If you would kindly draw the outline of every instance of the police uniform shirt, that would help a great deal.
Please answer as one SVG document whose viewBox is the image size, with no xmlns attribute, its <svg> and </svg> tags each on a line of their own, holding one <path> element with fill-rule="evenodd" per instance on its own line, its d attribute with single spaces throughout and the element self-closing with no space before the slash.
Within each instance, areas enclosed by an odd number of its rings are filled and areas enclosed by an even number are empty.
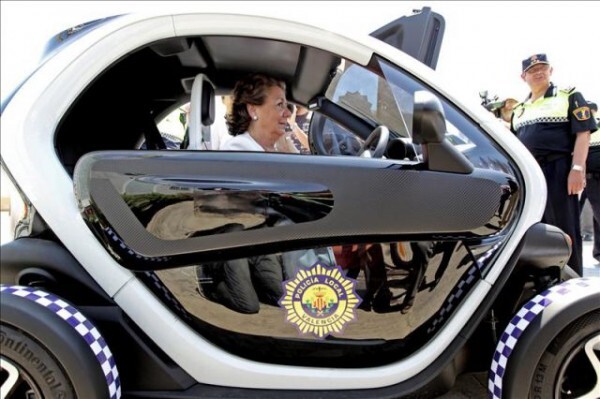
<svg viewBox="0 0 600 399">
<path fill-rule="evenodd" d="M 548 89 L 543 97 L 531 102 L 530 96 L 526 101 L 515 106 L 511 122 L 511 130 L 517 134 L 519 138 L 534 156 L 544 156 L 552 154 L 561 154 L 570 155 L 573 150 L 577 133 L 587 131 L 595 132 L 597 129 L 589 107 L 582 94 L 573 89 L 567 90 L 560 90 L 551 83 Z"/>
<path fill-rule="evenodd" d="M 598 130 L 590 136 L 590 143 L 588 155 L 587 160 L 586 172 L 600 174 L 600 130 Z"/>
</svg>

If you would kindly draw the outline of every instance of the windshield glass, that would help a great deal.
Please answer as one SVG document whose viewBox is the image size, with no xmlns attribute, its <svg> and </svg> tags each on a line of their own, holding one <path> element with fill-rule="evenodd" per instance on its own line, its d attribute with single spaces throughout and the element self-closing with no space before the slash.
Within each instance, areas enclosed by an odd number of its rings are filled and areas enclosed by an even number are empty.
<svg viewBox="0 0 600 399">
<path fill-rule="evenodd" d="M 514 170 L 508 159 L 485 134 L 481 132 L 480 128 L 443 97 L 391 63 L 375 56 L 367 68 L 346 61 L 340 65 L 338 73 L 327 90 L 326 97 L 341 107 L 360 116 L 374 127 L 382 125 L 387 126 L 392 137 L 398 137 L 413 146 L 418 156 L 421 152 L 420 145 L 412 143 L 413 131 L 413 117 L 415 92 L 424 90 L 435 93 L 443 106 L 446 119 L 446 139 L 467 157 L 475 167 L 495 169 L 514 174 Z"/>
</svg>

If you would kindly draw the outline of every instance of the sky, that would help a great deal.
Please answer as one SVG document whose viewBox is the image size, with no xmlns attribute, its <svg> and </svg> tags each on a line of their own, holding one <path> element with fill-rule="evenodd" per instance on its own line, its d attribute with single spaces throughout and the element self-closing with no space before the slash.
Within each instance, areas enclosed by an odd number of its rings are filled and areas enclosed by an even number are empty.
<svg viewBox="0 0 600 399">
<path fill-rule="evenodd" d="M 384 1 L 307 2 L 245 1 L 238 2 L 186 1 L 2 1 L 0 3 L 1 29 L 0 82 L 1 98 L 5 98 L 19 82 L 32 71 L 49 37 L 72 26 L 102 17 L 123 13 L 158 9 L 172 11 L 187 8 L 213 11 L 224 6 L 230 11 L 272 16 L 283 12 L 288 17 L 342 31 L 367 34 L 403 15 L 410 15 L 413 10 L 427 6 L 444 17 L 446 26 L 437 71 L 449 92 L 460 91 L 462 95 L 479 102 L 479 92 L 485 90 L 501 99 L 511 97 L 522 99 L 528 94 L 528 88 L 521 78 L 521 61 L 535 53 L 546 53 L 554 69 L 552 81 L 562 87 L 574 86 L 589 100 L 600 102 L 600 58 L 598 50 L 600 35 L 597 28 L 600 6 L 599 1 L 511 1 L 507 2 L 473 1 Z"/>
</svg>

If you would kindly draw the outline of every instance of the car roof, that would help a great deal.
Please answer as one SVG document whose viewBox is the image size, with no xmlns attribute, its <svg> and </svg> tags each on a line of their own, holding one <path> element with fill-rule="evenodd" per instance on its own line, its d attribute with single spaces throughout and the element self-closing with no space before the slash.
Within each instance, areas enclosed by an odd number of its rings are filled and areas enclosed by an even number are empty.
<svg viewBox="0 0 600 399">
<path fill-rule="evenodd" d="M 38 95 L 29 98 L 47 97 L 52 91 L 65 111 L 56 117 L 56 138 L 49 137 L 65 165 L 73 165 L 81 153 L 93 150 L 117 148 L 133 148 L 137 127 L 133 122 L 144 115 L 158 117 L 188 99 L 194 77 L 199 73 L 206 74 L 216 87 L 217 94 L 229 91 L 244 72 L 261 72 L 280 77 L 287 82 L 289 101 L 308 105 L 317 95 L 321 95 L 333 77 L 332 73 L 341 60 L 367 66 L 375 53 L 396 63 L 425 82 L 432 82 L 435 72 L 410 56 L 379 40 L 369 36 L 355 37 L 287 19 L 227 13 L 149 13 L 123 15 L 108 19 L 79 35 L 66 46 L 50 55 L 32 76 L 33 81 L 25 85 L 39 91 Z M 75 143 L 81 147 L 75 154 L 63 153 L 61 143 Z M 81 126 L 86 126 L 87 137 L 80 137 Z M 108 116 L 117 114 L 120 124 Z"/>
</svg>

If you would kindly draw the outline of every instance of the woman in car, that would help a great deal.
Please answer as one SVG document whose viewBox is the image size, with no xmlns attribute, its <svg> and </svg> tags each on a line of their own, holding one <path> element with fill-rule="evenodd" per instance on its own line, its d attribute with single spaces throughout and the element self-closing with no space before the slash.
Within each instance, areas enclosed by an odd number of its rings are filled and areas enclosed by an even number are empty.
<svg viewBox="0 0 600 399">
<path fill-rule="evenodd" d="M 227 123 L 230 134 L 234 137 L 222 144 L 219 150 L 270 152 L 291 152 L 285 145 L 286 141 L 280 140 L 286 133 L 286 128 L 291 114 L 285 95 L 285 83 L 274 78 L 259 74 L 252 74 L 238 81 L 233 89 L 231 111 L 227 116 Z M 203 293 L 209 298 L 241 313 L 257 313 L 260 308 L 259 302 L 275 305 L 283 293 L 282 283 L 284 279 L 284 273 L 281 257 L 274 255 L 262 255 L 200 266 L 214 272 L 212 287 L 202 288 Z M 236 230 L 244 227 L 238 224 Z"/>
<path fill-rule="evenodd" d="M 233 91 L 233 98 L 232 111 L 227 120 L 228 129 L 233 138 L 219 148 L 223 150 L 281 152 L 297 152 L 286 144 L 287 140 L 281 140 L 286 134 L 288 126 L 288 121 L 292 114 L 288 106 L 285 93 L 286 87 L 284 82 L 262 74 L 251 74 L 240 80 L 236 84 Z"/>
</svg>

